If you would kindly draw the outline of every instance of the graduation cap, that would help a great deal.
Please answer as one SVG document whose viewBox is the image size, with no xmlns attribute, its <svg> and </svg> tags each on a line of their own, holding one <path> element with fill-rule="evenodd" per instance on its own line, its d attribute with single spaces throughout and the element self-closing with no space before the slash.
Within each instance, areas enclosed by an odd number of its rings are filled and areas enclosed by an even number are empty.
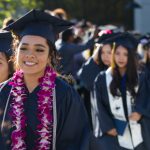
<svg viewBox="0 0 150 150">
<path fill-rule="evenodd" d="M 120 33 L 115 36 L 113 36 L 113 37 L 106 40 L 107 41 L 115 43 L 116 45 L 120 45 L 128 49 L 131 49 L 136 50 L 138 45 L 138 40 L 131 34 L 127 32 L 125 33 Z"/>
<path fill-rule="evenodd" d="M 106 39 L 110 38 L 110 34 L 104 34 L 100 36 L 96 42 L 96 43 L 103 44 L 105 43 Z M 108 43 L 109 43 L 109 42 L 108 41 Z"/>
<path fill-rule="evenodd" d="M 65 30 L 73 25 L 74 24 L 67 21 L 61 19 L 51 15 L 41 10 L 36 10 L 34 9 L 32 10 L 24 15 L 24 16 L 18 19 L 18 20 L 4 28 L 5 30 L 12 31 L 18 35 L 22 37 L 22 36 L 29 35 L 35 35 L 40 36 L 45 38 L 53 43 L 55 42 L 57 34 Z"/>
<path fill-rule="evenodd" d="M 104 34 L 106 33 L 102 34 L 103 35 L 99 36 L 97 43 L 102 44 L 114 43 L 113 42 L 113 41 L 107 39 L 111 39 L 115 36 L 119 34 L 120 33 L 108 33 Z"/>
<path fill-rule="evenodd" d="M 12 53 L 11 47 L 12 39 L 11 32 L 0 30 L 0 52 L 4 52 L 6 55 L 10 56 Z"/>
</svg>

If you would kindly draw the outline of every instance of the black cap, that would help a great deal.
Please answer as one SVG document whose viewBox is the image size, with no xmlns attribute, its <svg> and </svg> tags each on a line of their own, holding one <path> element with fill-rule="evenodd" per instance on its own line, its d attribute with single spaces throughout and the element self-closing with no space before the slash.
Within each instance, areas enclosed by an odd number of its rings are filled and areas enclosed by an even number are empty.
<svg viewBox="0 0 150 150">
<path fill-rule="evenodd" d="M 6 31 L 2 30 L 0 30 L 0 52 L 4 52 L 5 54 L 10 56 L 12 53 L 11 47 L 12 39 L 11 32 Z"/>
<path fill-rule="evenodd" d="M 120 45 L 126 48 L 136 50 L 138 45 L 138 40 L 131 34 L 127 32 L 118 34 L 117 35 L 113 37 L 108 39 L 107 41 L 117 43 L 115 44 Z"/>
<path fill-rule="evenodd" d="M 108 44 L 111 43 L 109 44 L 114 43 L 110 40 L 107 40 L 112 38 L 117 35 L 119 34 L 117 33 L 109 33 L 107 34 L 102 34 L 101 37 L 100 35 L 98 40 L 97 43 L 102 44 Z"/>
<path fill-rule="evenodd" d="M 56 17 L 52 16 L 46 12 L 45 12 L 41 10 L 34 10 L 36 9 L 32 10 L 19 19 L 13 23 L 9 25 L 5 28 L 3 29 L 10 31 L 12 30 L 15 33 L 22 37 L 22 36 L 27 35 L 34 35 L 41 36 L 45 38 L 53 43 L 54 43 L 56 39 L 56 35 L 66 29 L 72 26 L 73 24 L 67 21 L 60 19 Z"/>
<path fill-rule="evenodd" d="M 108 39 L 112 39 L 112 38 L 120 33 L 119 31 L 119 33 L 115 33 L 111 30 L 107 29 L 108 30 L 104 29 L 106 30 L 101 30 L 98 34 L 98 38 L 96 42 L 96 43 L 103 44 L 110 44 L 113 42 L 111 40 L 109 41 Z"/>
</svg>

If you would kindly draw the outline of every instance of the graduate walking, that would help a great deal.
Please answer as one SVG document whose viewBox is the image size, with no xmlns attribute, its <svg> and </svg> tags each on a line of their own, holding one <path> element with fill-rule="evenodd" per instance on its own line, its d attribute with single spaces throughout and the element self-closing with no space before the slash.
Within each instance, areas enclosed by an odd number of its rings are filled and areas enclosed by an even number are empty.
<svg viewBox="0 0 150 150">
<path fill-rule="evenodd" d="M 14 44 L 13 42 L 15 53 L 15 61 L 16 71 L 12 78 L 6 82 L 1 84 L 0 93 L 0 107 L 1 111 L 0 118 L 0 150 L 30 150 L 34 149 L 39 150 L 89 150 L 89 144 L 90 130 L 88 120 L 82 103 L 78 95 L 75 91 L 69 84 L 58 77 L 56 71 L 55 71 L 57 59 L 56 50 L 54 46 L 54 43 L 56 39 L 56 34 L 70 27 L 72 24 L 66 21 L 62 20 L 50 15 L 43 11 L 37 10 L 32 10 L 12 24 L 4 28 L 7 30 L 11 30 L 15 35 Z"/>
<path fill-rule="evenodd" d="M 135 55 L 137 43 L 133 36 L 127 33 L 123 33 L 111 39 L 115 42 L 114 45 L 112 57 L 112 62 L 111 67 L 106 70 L 106 71 L 99 74 L 95 82 L 95 86 L 94 91 L 97 102 L 97 106 L 98 110 L 97 114 L 98 118 L 98 124 L 95 128 L 96 133 L 95 134 L 102 150 L 148 150 L 150 149 L 146 146 L 150 144 L 146 140 L 150 138 L 150 134 L 145 133 L 147 126 L 149 126 L 148 122 L 143 125 L 143 120 L 146 116 L 140 111 L 144 109 L 140 104 L 142 100 L 136 101 L 138 89 L 138 75 L 136 67 L 136 60 Z M 95 150 L 99 150 L 98 146 Z"/>
</svg>

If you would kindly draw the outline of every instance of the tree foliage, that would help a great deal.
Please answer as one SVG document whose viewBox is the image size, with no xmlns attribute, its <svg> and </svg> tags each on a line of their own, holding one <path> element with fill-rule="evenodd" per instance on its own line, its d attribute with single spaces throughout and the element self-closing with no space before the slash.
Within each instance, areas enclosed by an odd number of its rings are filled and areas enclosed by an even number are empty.
<svg viewBox="0 0 150 150">
<path fill-rule="evenodd" d="M 10 17 L 14 18 L 15 19 L 17 18 L 29 10 L 35 8 L 42 8 L 43 2 L 40 0 L 0 0 L 0 26 L 2 26 L 2 23 L 5 18 Z"/>
<path fill-rule="evenodd" d="M 0 0 L 0 16 L 1 20 L 0 21 L 0 25 L 1 25 L 4 18 L 7 17 L 11 16 L 14 18 L 16 18 L 23 14 L 29 10 L 35 8 L 40 8 L 45 9 L 52 10 L 56 8 L 61 8 L 65 9 L 68 14 L 70 18 L 84 19 L 91 21 L 99 25 L 101 25 L 111 23 L 119 25 L 119 24 L 123 24 L 128 28 L 132 28 L 133 24 L 133 9 L 128 9 L 128 10 L 124 7 L 126 6 L 128 2 L 132 1 L 134 0 Z"/>
</svg>

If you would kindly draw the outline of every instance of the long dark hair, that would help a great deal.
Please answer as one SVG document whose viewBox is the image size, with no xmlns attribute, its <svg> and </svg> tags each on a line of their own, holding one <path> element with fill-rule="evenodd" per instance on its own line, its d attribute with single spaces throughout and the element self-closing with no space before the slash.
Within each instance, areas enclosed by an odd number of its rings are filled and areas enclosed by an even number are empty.
<svg viewBox="0 0 150 150">
<path fill-rule="evenodd" d="M 126 89 L 130 92 L 133 97 L 137 96 L 136 95 L 135 87 L 136 87 L 138 83 L 137 66 L 135 50 L 125 47 L 127 49 L 128 53 L 128 58 L 126 73 Z M 111 63 L 112 70 L 112 74 L 113 78 L 111 83 L 110 84 L 110 90 L 113 96 L 120 96 L 119 92 L 118 94 L 118 89 L 120 88 L 121 82 L 121 78 L 122 78 L 120 73 L 119 70 L 118 66 L 116 64 L 114 59 L 114 55 L 118 46 L 121 46 L 119 45 L 115 45 L 113 49 L 112 58 L 112 65 Z"/>
</svg>

